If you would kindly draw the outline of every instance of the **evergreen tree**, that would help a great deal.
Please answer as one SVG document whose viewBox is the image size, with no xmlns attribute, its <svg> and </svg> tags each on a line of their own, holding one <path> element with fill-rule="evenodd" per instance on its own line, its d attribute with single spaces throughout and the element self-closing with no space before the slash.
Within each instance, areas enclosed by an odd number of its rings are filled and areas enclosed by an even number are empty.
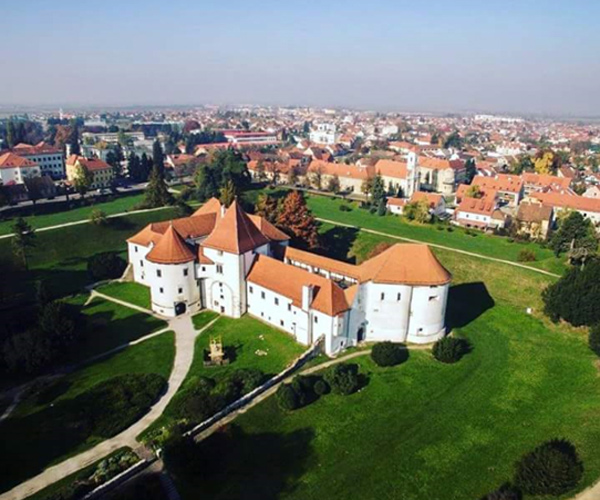
<svg viewBox="0 0 600 500">
<path fill-rule="evenodd" d="M 162 147 L 158 139 L 156 139 L 153 144 L 152 163 L 153 167 L 157 167 L 162 176 L 164 172 L 164 155 Z"/>
<path fill-rule="evenodd" d="M 373 182 L 371 189 L 371 201 L 373 206 L 377 208 L 378 215 L 385 215 L 386 211 L 386 202 L 387 202 L 384 182 L 381 176 L 379 174 L 374 177 Z"/>
<path fill-rule="evenodd" d="M 73 186 L 76 191 L 83 197 L 88 191 L 91 187 L 93 183 L 94 179 L 94 174 L 87 169 L 84 165 L 78 165 L 76 169 L 76 174 L 73 180 Z"/>
<path fill-rule="evenodd" d="M 14 120 L 9 120 L 7 124 L 6 138 L 8 145 L 9 149 L 10 148 L 14 147 L 17 143 L 17 134 L 15 125 L 13 121 Z"/>
<path fill-rule="evenodd" d="M 27 255 L 30 248 L 35 247 L 35 237 L 36 237 L 34 229 L 20 216 L 16 221 L 12 228 L 13 232 L 12 245 L 14 255 L 21 260 L 26 270 L 28 266 Z"/>
<path fill-rule="evenodd" d="M 71 127 L 71 131 L 69 136 L 68 143 L 70 147 L 70 154 L 79 155 L 81 154 L 81 151 L 79 143 L 79 130 L 77 124 L 73 123 Z"/>
<path fill-rule="evenodd" d="M 277 219 L 278 225 L 291 236 L 298 245 L 313 249 L 318 246 L 318 223 L 308 208 L 302 194 L 297 191 L 292 191 L 287 195 L 282 204 L 281 210 Z"/>
<path fill-rule="evenodd" d="M 559 227 L 550 240 L 550 246 L 557 256 L 564 252 L 569 251 L 571 246 L 575 249 L 586 248 L 588 252 L 593 253 L 598 249 L 598 241 L 596 237 L 595 230 L 590 220 L 585 218 L 578 211 L 573 211 L 561 221 Z"/>
<path fill-rule="evenodd" d="M 155 165 L 151 172 L 148 185 L 146 189 L 143 205 L 146 208 L 155 208 L 173 204 L 174 198 L 168 190 L 168 187 L 160 170 Z"/>
<path fill-rule="evenodd" d="M 466 161 L 465 165 L 466 173 L 466 182 L 470 184 L 475 176 L 477 172 L 474 158 L 470 158 Z"/>
<path fill-rule="evenodd" d="M 132 151 L 128 159 L 128 174 L 130 178 L 136 181 L 140 181 L 142 177 L 140 160 L 138 156 Z"/>
<path fill-rule="evenodd" d="M 140 166 L 140 170 L 141 174 L 140 181 L 144 182 L 148 180 L 152 169 L 152 160 L 143 152 L 141 159 Z"/>
</svg>

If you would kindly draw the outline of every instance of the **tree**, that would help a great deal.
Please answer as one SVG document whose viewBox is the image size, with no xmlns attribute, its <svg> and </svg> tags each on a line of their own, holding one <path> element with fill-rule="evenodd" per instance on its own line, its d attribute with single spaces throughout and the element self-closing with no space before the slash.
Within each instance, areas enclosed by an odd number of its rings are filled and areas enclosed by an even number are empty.
<svg viewBox="0 0 600 500">
<path fill-rule="evenodd" d="M 320 190 L 322 189 L 322 184 L 323 170 L 321 166 L 319 166 L 311 172 L 310 179 L 312 185 L 315 189 Z"/>
<path fill-rule="evenodd" d="M 414 202 L 406 204 L 402 212 L 405 217 L 409 220 L 414 220 L 420 223 L 425 223 L 430 222 L 431 218 L 429 203 L 426 199 L 421 199 L 421 200 Z"/>
<path fill-rule="evenodd" d="M 313 249 L 318 246 L 318 223 L 308 208 L 305 200 L 301 193 L 297 191 L 292 191 L 287 195 L 282 204 L 280 212 L 277 219 L 278 225 L 294 239 L 299 245 Z"/>
<path fill-rule="evenodd" d="M 468 352 L 469 346 L 466 340 L 454 337 L 447 336 L 437 341 L 432 348 L 432 354 L 437 360 L 448 364 L 457 362 Z"/>
<path fill-rule="evenodd" d="M 551 151 L 540 151 L 534 161 L 534 168 L 536 173 L 541 174 L 554 174 L 554 167 L 553 169 L 554 162 L 554 153 Z"/>
<path fill-rule="evenodd" d="M 128 164 L 127 168 L 129 177 L 134 180 L 139 182 L 147 180 L 147 176 L 145 179 L 143 173 L 141 169 L 141 165 L 140 158 L 132 151 L 128 159 Z"/>
<path fill-rule="evenodd" d="M 102 226 L 107 224 L 108 222 L 107 216 L 105 212 L 99 209 L 93 209 L 90 216 L 90 222 L 94 225 Z"/>
<path fill-rule="evenodd" d="M 16 128 L 14 123 L 12 119 L 8 121 L 7 125 L 6 138 L 8 145 L 9 148 L 13 148 L 17 143 L 18 145 L 18 140 Z"/>
<path fill-rule="evenodd" d="M 158 139 L 156 139 L 153 144 L 152 161 L 153 167 L 157 168 L 162 175 L 164 171 L 164 155 L 162 147 Z"/>
<path fill-rule="evenodd" d="M 449 148 L 460 149 L 462 146 L 462 139 L 458 131 L 454 131 L 447 137 L 444 144 L 444 148 Z"/>
<path fill-rule="evenodd" d="M 13 232 L 12 245 L 13 251 L 16 257 L 21 260 L 26 270 L 28 267 L 27 255 L 29 250 L 35 246 L 35 239 L 36 237 L 34 229 L 20 216 L 12 227 Z"/>
<path fill-rule="evenodd" d="M 590 329 L 588 339 L 588 344 L 591 350 L 600 357 L 600 324 L 594 324 Z"/>
<path fill-rule="evenodd" d="M 288 384 L 282 383 L 277 390 L 276 395 L 276 399 L 279 406 L 283 410 L 288 411 L 292 411 L 296 409 L 300 406 L 297 395 L 293 388 Z"/>
<path fill-rule="evenodd" d="M 397 365 L 408 359 L 408 352 L 405 346 L 388 341 L 376 343 L 372 348 L 371 353 L 372 360 L 379 366 L 384 367 Z"/>
<path fill-rule="evenodd" d="M 373 184 L 373 177 L 367 177 L 369 178 L 365 179 L 361 185 L 361 191 L 367 198 L 368 199 L 372 192 Z"/>
<path fill-rule="evenodd" d="M 225 184 L 220 190 L 220 201 L 225 207 L 229 207 L 235 199 L 237 194 L 235 186 L 232 180 L 228 180 Z"/>
<path fill-rule="evenodd" d="M 477 172 L 475 160 L 474 158 L 469 158 L 465 163 L 466 175 L 466 179 L 467 183 L 471 183 L 474 177 L 476 176 Z"/>
<path fill-rule="evenodd" d="M 339 178 L 336 173 L 336 175 L 334 175 L 329 179 L 327 189 L 332 192 L 335 193 L 339 193 L 340 189 L 340 182 Z"/>
<path fill-rule="evenodd" d="M 528 495 L 549 495 L 560 496 L 574 489 L 582 478 L 584 469 L 575 447 L 572 443 L 563 439 L 554 439 L 539 446 L 522 457 L 516 466 L 514 481 L 515 485 L 524 493 Z"/>
<path fill-rule="evenodd" d="M 255 213 L 265 219 L 272 224 L 276 224 L 278 216 L 279 210 L 279 203 L 277 199 L 265 193 L 261 193 L 258 197 L 257 202 L 255 206 Z"/>
<path fill-rule="evenodd" d="M 174 199 L 170 192 L 162 174 L 158 167 L 154 166 L 151 172 L 148 185 L 146 189 L 144 199 L 142 203 L 143 207 L 148 208 L 155 208 L 173 204 Z"/>
<path fill-rule="evenodd" d="M 562 319 L 576 326 L 590 326 L 600 323 L 600 309 L 598 305 L 600 301 L 600 260 L 593 258 L 583 267 L 572 267 L 557 281 L 549 285 L 542 293 L 545 313 L 552 321 L 556 322 Z"/>
<path fill-rule="evenodd" d="M 595 253 L 598 247 L 598 242 L 593 224 L 590 219 L 584 218 L 578 211 L 573 211 L 560 221 L 558 230 L 554 232 L 550 240 L 550 247 L 554 252 L 556 256 L 571 249 L 585 249 L 590 253 Z"/>
<path fill-rule="evenodd" d="M 259 182 L 263 182 L 267 179 L 264 162 L 261 158 L 260 160 L 258 160 L 256 168 L 257 172 L 257 179 Z"/>
<path fill-rule="evenodd" d="M 385 186 L 382 178 L 379 174 L 374 177 L 371 189 L 371 201 L 374 206 L 379 207 L 381 203 L 386 201 Z"/>
<path fill-rule="evenodd" d="M 484 496 L 481 500 L 522 500 L 522 494 L 517 488 L 512 485 L 507 483 L 503 485 L 495 491 L 491 492 Z"/>
<path fill-rule="evenodd" d="M 360 383 L 358 373 L 358 365 L 354 364 L 350 364 L 340 363 L 327 370 L 324 377 L 326 382 L 329 384 L 333 392 L 338 394 L 347 395 L 354 393 L 359 389 Z"/>
<path fill-rule="evenodd" d="M 80 155 L 81 151 L 79 141 L 79 130 L 78 126 L 76 122 L 71 124 L 71 130 L 69 136 L 68 142 L 69 146 L 69 153 L 72 155 Z"/>
<path fill-rule="evenodd" d="M 115 279 L 121 277 L 127 266 L 127 263 L 115 252 L 105 252 L 96 254 L 89 258 L 87 266 L 88 272 L 93 279 L 96 280 Z"/>
<path fill-rule="evenodd" d="M 89 190 L 93 184 L 94 180 L 94 175 L 85 165 L 77 164 L 75 175 L 73 181 L 73 187 L 83 198 Z"/>
<path fill-rule="evenodd" d="M 483 196 L 483 192 L 481 191 L 479 186 L 475 184 L 472 184 L 466 189 L 465 194 L 466 197 L 475 198 L 482 198 Z"/>
</svg>

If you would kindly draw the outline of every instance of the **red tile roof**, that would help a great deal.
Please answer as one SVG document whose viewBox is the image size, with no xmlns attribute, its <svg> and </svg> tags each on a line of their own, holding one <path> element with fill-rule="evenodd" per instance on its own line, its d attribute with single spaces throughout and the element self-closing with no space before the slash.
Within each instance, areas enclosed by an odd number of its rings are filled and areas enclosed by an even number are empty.
<svg viewBox="0 0 600 500">
<path fill-rule="evenodd" d="M 146 254 L 146 259 L 152 262 L 160 264 L 179 264 L 189 262 L 195 260 L 195 254 L 176 230 L 171 223 L 157 244 Z"/>
<path fill-rule="evenodd" d="M 11 168 L 34 167 L 38 166 L 36 163 L 26 158 L 20 156 L 11 152 L 4 153 L 0 157 L 0 168 Z"/>
</svg>

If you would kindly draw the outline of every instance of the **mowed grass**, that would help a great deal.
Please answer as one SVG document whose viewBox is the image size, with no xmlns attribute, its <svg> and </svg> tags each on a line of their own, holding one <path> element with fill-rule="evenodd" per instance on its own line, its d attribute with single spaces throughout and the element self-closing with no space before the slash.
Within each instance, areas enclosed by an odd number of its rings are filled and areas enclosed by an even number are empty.
<svg viewBox="0 0 600 500">
<path fill-rule="evenodd" d="M 455 331 L 469 340 L 474 350 L 454 366 L 436 362 L 428 352 L 412 351 L 406 364 L 392 368 L 379 368 L 366 356 L 353 359 L 369 379 L 367 387 L 352 396 L 327 395 L 308 407 L 292 412 L 282 412 L 272 397 L 236 419 L 231 442 L 219 434 L 196 446 L 197 457 L 210 456 L 201 462 L 204 470 L 174 471 L 179 492 L 184 498 L 243 499 L 344 499 L 348 498 L 422 500 L 476 499 L 512 477 L 514 462 L 525 452 L 546 440 L 560 435 L 576 444 L 586 467 L 580 490 L 600 477 L 600 383 L 594 357 L 582 339 L 547 326 L 510 305 L 498 304 L 489 309 L 477 311 L 480 316 Z"/>
<path fill-rule="evenodd" d="M 68 362 L 76 362 L 85 360 L 93 356 L 109 351 L 109 350 L 140 338 L 167 326 L 166 322 L 131 308 L 100 298 L 94 298 L 89 304 L 80 308 L 85 321 L 81 327 L 85 330 L 81 336 L 81 341 L 77 342 L 72 351 L 67 357 Z"/>
<path fill-rule="evenodd" d="M 471 231 L 473 235 L 467 234 L 463 228 L 453 226 L 450 233 L 444 225 L 440 231 L 435 224 L 421 224 L 408 221 L 402 217 L 391 215 L 381 217 L 359 208 L 359 204 L 355 202 L 344 201 L 339 198 L 314 195 L 306 195 L 307 204 L 316 217 L 359 227 L 391 234 L 397 236 L 450 247 L 510 261 L 517 262 L 519 254 L 523 249 L 530 249 L 535 253 L 536 261 L 524 264 L 559 274 L 565 271 L 565 258 L 556 258 L 550 249 L 542 248 L 538 243 L 524 243 L 510 242 L 508 238 Z M 343 204 L 348 206 L 352 209 L 347 212 L 338 209 Z"/>
<path fill-rule="evenodd" d="M 149 287 L 133 282 L 121 282 L 115 281 L 99 287 L 98 286 L 97 291 L 120 300 L 149 310 L 151 307 L 151 295 Z"/>
<path fill-rule="evenodd" d="M 93 424 L 91 431 L 84 428 L 61 428 L 61 422 L 77 422 L 80 418 L 85 421 L 86 412 L 93 410 L 71 403 L 94 391 L 95 387 L 120 375 L 145 376 L 151 374 L 160 375 L 166 379 L 170 374 L 174 357 L 174 333 L 168 332 L 127 349 L 107 359 L 41 386 L 34 387 L 18 405 L 11 417 L 0 424 L 0 440 L 3 444 L 6 455 L 11 457 L 0 475 L 0 490 L 3 491 L 42 471 L 47 467 L 79 453 L 97 444 L 107 437 L 130 425 L 136 421 L 135 415 L 122 415 L 117 411 L 92 418 Z M 111 401 L 93 401 L 98 406 L 118 407 L 125 402 Z M 96 435 L 93 429 L 104 429 L 102 435 Z M 131 394 L 132 405 L 138 394 Z M 65 413 L 58 412 L 58 408 L 64 409 Z"/>
<path fill-rule="evenodd" d="M 92 198 L 90 198 L 90 205 L 80 207 L 48 214 L 32 215 L 23 217 L 33 228 L 38 229 L 88 219 L 94 210 L 101 210 L 107 215 L 111 215 L 130 211 L 143 200 L 144 194 L 137 194 L 135 195 L 123 196 L 111 201 L 94 203 Z M 0 222 L 0 235 L 9 234 L 13 232 L 12 227 L 17 217 L 15 216 L 8 220 Z"/>
<path fill-rule="evenodd" d="M 181 387 L 167 407 L 164 413 L 143 435 L 147 435 L 152 431 L 173 422 L 174 415 L 172 409 L 177 403 L 177 399 L 184 393 L 192 387 L 199 377 L 209 377 L 216 381 L 220 380 L 233 371 L 246 368 L 251 368 L 260 370 L 268 376 L 273 376 L 285 368 L 307 348 L 297 343 L 289 334 L 271 327 L 245 314 L 241 319 L 221 317 L 207 330 L 198 337 L 195 344 L 193 363 Z M 230 361 L 229 365 L 208 367 L 204 365 L 204 352 L 208 350 L 211 337 L 221 337 L 224 349 L 228 354 Z M 211 314 L 204 314 L 203 318 L 207 319 L 206 324 L 215 317 Z M 260 355 L 259 351 L 267 352 L 267 355 Z"/>
<path fill-rule="evenodd" d="M 153 212 L 131 215 L 115 219 L 105 226 L 99 226 L 90 224 L 68 227 L 36 234 L 35 247 L 30 251 L 28 271 L 11 269 L 15 262 L 10 239 L 0 240 L 0 264 L 7 265 L 8 275 L 5 283 L 9 283 L 11 288 L 10 293 L 14 308 L 31 302 L 35 295 L 35 282 L 43 281 L 51 297 L 60 297 L 77 293 L 93 281 L 87 271 L 87 263 L 89 258 L 99 253 L 110 251 L 118 252 L 126 259 L 127 239 L 150 223 L 175 217 L 175 210 L 170 208 Z"/>
<path fill-rule="evenodd" d="M 197 314 L 192 317 L 192 321 L 195 329 L 200 330 L 203 328 L 214 319 L 219 316 L 216 312 L 208 310 L 204 310 Z"/>
</svg>

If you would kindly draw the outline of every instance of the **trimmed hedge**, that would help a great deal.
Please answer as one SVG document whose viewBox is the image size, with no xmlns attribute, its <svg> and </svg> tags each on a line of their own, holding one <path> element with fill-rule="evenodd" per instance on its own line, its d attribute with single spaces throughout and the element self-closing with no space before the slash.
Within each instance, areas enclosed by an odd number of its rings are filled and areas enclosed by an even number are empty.
<svg viewBox="0 0 600 500">
<path fill-rule="evenodd" d="M 358 372 L 358 365 L 354 364 L 346 364 L 342 363 L 332 367 L 326 372 L 324 377 L 334 393 L 345 395 L 351 394 L 357 391 L 360 386 L 360 382 Z"/>
<path fill-rule="evenodd" d="M 466 340 L 453 337 L 444 337 L 435 343 L 432 349 L 433 356 L 439 361 L 450 364 L 459 361 L 469 350 L 469 345 Z"/>
<path fill-rule="evenodd" d="M 394 366 L 400 364 L 408 359 L 408 350 L 401 344 L 385 341 L 386 342 L 381 342 L 374 345 L 371 351 L 371 358 L 377 365 L 381 367 Z"/>
<path fill-rule="evenodd" d="M 600 324 L 597 324 L 590 328 L 588 340 L 588 344 L 591 350 L 600 357 Z"/>
<path fill-rule="evenodd" d="M 559 496 L 572 490 L 579 482 L 583 475 L 583 465 L 579 458 L 575 446 L 566 440 L 562 439 L 554 439 L 539 446 L 532 451 L 524 455 L 516 465 L 514 483 L 520 490 L 529 495 L 552 495 Z"/>
</svg>

